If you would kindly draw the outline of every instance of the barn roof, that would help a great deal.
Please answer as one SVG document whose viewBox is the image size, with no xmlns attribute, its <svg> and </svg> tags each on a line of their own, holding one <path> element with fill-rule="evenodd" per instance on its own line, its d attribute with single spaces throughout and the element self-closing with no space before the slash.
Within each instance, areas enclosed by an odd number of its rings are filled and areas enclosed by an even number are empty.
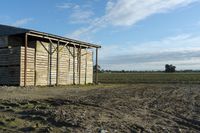
<svg viewBox="0 0 200 133">
<path fill-rule="evenodd" d="M 66 41 L 71 43 L 75 43 L 91 47 L 100 48 L 101 48 L 101 46 L 94 44 L 82 41 L 77 40 L 64 37 L 52 34 L 47 33 L 34 30 L 22 28 L 16 27 L 5 25 L 0 24 L 0 36 L 6 36 L 13 35 L 22 34 L 29 33 L 33 35 L 38 35 L 43 37 L 44 36 L 53 38 Z"/>
</svg>

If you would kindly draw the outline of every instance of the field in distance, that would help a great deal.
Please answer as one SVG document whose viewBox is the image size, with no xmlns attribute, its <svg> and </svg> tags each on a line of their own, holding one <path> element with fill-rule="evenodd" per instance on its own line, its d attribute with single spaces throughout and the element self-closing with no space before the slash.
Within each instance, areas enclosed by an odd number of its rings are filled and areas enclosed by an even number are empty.
<svg viewBox="0 0 200 133">
<path fill-rule="evenodd" d="M 183 73 L 185 72 L 177 73 L 172 73 L 156 72 L 148 73 L 142 72 L 138 72 L 140 73 L 99 73 L 99 82 L 102 83 L 129 83 L 127 84 L 136 83 L 200 83 L 200 74 L 199 72 Z"/>
</svg>

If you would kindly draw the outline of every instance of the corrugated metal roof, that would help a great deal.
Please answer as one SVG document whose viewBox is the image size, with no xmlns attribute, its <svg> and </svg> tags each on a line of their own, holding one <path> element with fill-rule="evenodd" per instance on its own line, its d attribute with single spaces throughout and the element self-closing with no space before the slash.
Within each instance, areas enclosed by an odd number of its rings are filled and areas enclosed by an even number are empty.
<svg viewBox="0 0 200 133">
<path fill-rule="evenodd" d="M 68 38 L 55 35 L 43 32 L 33 30 L 29 29 L 20 28 L 11 26 L 5 25 L 0 24 L 0 36 L 16 35 L 17 34 L 33 33 L 35 33 L 43 35 L 49 36 L 63 40 L 64 40 L 75 43 L 82 44 L 88 46 L 99 48 L 101 47 L 101 46 L 94 44 L 81 41 L 73 39 Z"/>
</svg>

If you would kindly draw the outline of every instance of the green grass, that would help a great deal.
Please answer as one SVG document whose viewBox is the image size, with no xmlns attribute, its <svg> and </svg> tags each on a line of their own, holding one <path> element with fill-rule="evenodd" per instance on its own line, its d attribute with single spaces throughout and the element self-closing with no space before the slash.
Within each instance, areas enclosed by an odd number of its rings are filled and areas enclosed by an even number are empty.
<svg viewBox="0 0 200 133">
<path fill-rule="evenodd" d="M 154 72 L 156 73 L 100 73 L 99 76 L 99 82 L 102 83 L 131 83 L 129 84 L 134 83 L 200 83 L 200 73 L 158 73 Z"/>
</svg>

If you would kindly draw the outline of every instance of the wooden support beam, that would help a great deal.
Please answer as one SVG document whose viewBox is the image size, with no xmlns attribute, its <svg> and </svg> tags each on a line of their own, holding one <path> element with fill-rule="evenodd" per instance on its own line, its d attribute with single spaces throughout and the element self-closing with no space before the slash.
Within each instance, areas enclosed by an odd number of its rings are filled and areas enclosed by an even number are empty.
<svg viewBox="0 0 200 133">
<path fill-rule="evenodd" d="M 62 49 L 59 49 L 59 52 L 63 50 L 63 48 L 67 46 L 69 43 L 67 43 L 60 48 Z"/>
<path fill-rule="evenodd" d="M 49 85 L 49 84 L 50 79 L 49 81 L 50 78 L 49 70 L 50 66 L 49 68 L 50 64 L 49 66 L 50 62 L 50 54 L 48 54 L 47 59 L 48 57 L 47 68 L 47 85 Z M 48 49 L 50 49 L 50 46 L 48 46 Z"/>
<path fill-rule="evenodd" d="M 57 50 L 57 48 L 55 48 L 54 51 L 51 52 L 51 54 L 54 54 Z M 54 46 L 53 44 L 52 46 Z"/>
<path fill-rule="evenodd" d="M 48 53 L 48 54 L 52 54 L 56 52 L 57 51 L 57 47 L 56 49 L 54 45 L 53 44 L 53 43 L 50 42 L 50 44 L 54 47 L 54 51 L 51 51 L 51 52 L 48 50 L 47 49 L 43 43 L 42 41 L 39 41 L 44 48 Z M 65 47 L 67 45 L 62 46 Z"/>
<path fill-rule="evenodd" d="M 83 56 L 89 53 L 85 53 L 80 55 Z"/>
<path fill-rule="evenodd" d="M 53 44 L 52 40 L 49 38 L 49 41 L 52 45 L 54 49 L 55 51 L 56 49 L 56 48 Z"/>
<path fill-rule="evenodd" d="M 96 71 L 95 78 L 95 83 L 98 84 L 98 48 L 96 48 L 96 69 L 95 67 Z"/>
<path fill-rule="evenodd" d="M 25 34 L 25 47 L 24 51 L 25 49 L 24 54 L 24 86 L 25 88 L 27 84 L 26 80 L 27 82 L 27 52 L 28 40 L 28 36 L 29 35 Z"/>
<path fill-rule="evenodd" d="M 57 59 L 56 63 L 57 61 L 56 74 L 56 84 L 58 87 L 59 83 L 59 52 L 60 52 L 59 48 L 60 42 L 58 40 L 57 47 Z"/>
<path fill-rule="evenodd" d="M 71 55 L 71 56 L 75 57 L 74 56 L 76 57 L 71 51 L 67 45 L 66 47 Z"/>
<path fill-rule="evenodd" d="M 85 65 L 85 84 L 87 84 L 87 61 L 88 53 L 87 55 L 88 51 L 87 52 L 88 49 L 86 47 L 86 52 Z"/>
<path fill-rule="evenodd" d="M 48 54 L 52 54 L 51 53 L 45 46 L 42 41 L 39 41 L 40 43 L 47 52 Z"/>
<path fill-rule="evenodd" d="M 51 53 L 52 55 L 54 55 L 52 54 L 58 50 L 54 45 L 54 44 L 50 38 L 49 39 L 50 44 L 51 42 L 52 48 L 54 48 L 53 52 L 52 50 Z M 56 42 L 59 43 L 59 41 Z"/>
<path fill-rule="evenodd" d="M 81 47 L 80 45 L 79 52 L 79 64 L 78 62 L 79 70 L 79 84 L 81 84 Z"/>
<path fill-rule="evenodd" d="M 37 72 L 36 74 L 37 68 L 36 70 L 37 64 L 36 66 L 37 60 L 37 44 L 35 45 L 35 49 L 34 62 L 34 86 L 38 85 L 37 84 L 36 81 L 37 83 L 36 79 L 37 81 Z"/>
<path fill-rule="evenodd" d="M 79 77 L 78 73 L 79 75 L 79 48 L 76 47 L 76 44 L 73 44 L 76 52 L 76 55 L 74 52 L 74 58 L 78 58 L 75 60 L 77 61 L 74 68 L 75 70 L 75 66 L 77 70 L 75 74 L 75 85 L 77 83 L 78 84 L 79 83 L 78 79 L 79 81 L 78 75 Z"/>
<path fill-rule="evenodd" d="M 73 47 L 73 83 L 75 86 L 75 47 Z"/>
<path fill-rule="evenodd" d="M 49 84 L 51 87 L 52 83 L 52 45 L 53 44 L 49 43 L 49 48 L 50 52 L 49 57 L 50 55 L 49 60 L 50 64 L 49 65 Z"/>
<path fill-rule="evenodd" d="M 76 64 L 77 70 L 76 68 L 77 72 L 77 78 L 78 78 L 79 70 L 79 48 L 75 50 L 77 50 L 76 56 L 74 56 L 78 58 L 76 59 L 77 61 L 77 66 Z M 77 79 L 77 80 L 78 80 L 78 79 Z"/>
</svg>

